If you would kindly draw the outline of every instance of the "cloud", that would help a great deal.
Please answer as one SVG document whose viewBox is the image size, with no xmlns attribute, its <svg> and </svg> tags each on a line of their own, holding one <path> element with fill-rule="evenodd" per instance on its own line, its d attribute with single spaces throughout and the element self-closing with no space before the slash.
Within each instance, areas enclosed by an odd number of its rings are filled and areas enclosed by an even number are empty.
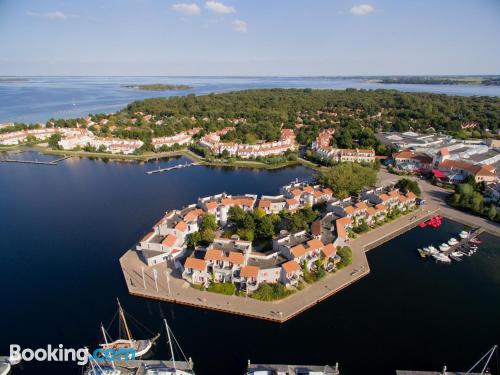
<svg viewBox="0 0 500 375">
<path fill-rule="evenodd" d="M 197 4 L 193 3 L 179 3 L 172 5 L 172 9 L 177 12 L 189 15 L 195 15 L 200 13 L 201 9 Z"/>
<path fill-rule="evenodd" d="M 362 16 L 367 15 L 375 11 L 375 9 L 372 5 L 368 4 L 360 4 L 358 5 L 354 5 L 350 10 L 351 14 L 356 15 Z"/>
<path fill-rule="evenodd" d="M 248 29 L 248 23 L 242 20 L 235 20 L 233 21 L 232 22 L 233 30 L 238 32 L 245 33 L 246 33 Z"/>
<path fill-rule="evenodd" d="M 61 11 L 55 11 L 53 12 L 47 12 L 43 13 L 35 12 L 27 12 L 28 17 L 29 16 L 54 20 L 65 20 L 69 17 L 67 15 Z"/>
<path fill-rule="evenodd" d="M 205 8 L 206 8 L 216 13 L 223 14 L 235 13 L 235 9 L 220 2 L 214 1 L 207 1 L 205 4 Z"/>
</svg>

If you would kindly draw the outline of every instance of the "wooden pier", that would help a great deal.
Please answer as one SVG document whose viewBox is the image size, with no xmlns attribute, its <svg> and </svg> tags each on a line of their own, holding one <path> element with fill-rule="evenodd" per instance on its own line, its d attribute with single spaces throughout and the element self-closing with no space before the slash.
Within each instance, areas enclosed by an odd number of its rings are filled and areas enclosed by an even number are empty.
<svg viewBox="0 0 500 375">
<path fill-rule="evenodd" d="M 112 361 L 107 360 L 99 361 L 99 366 L 104 369 L 111 369 L 114 361 L 115 368 L 123 374 L 132 375 L 144 375 L 152 373 L 162 374 L 161 370 L 165 371 L 169 369 L 173 371 L 174 367 L 178 370 L 187 372 L 192 370 L 193 363 L 189 358 L 189 361 L 174 361 L 176 362 L 161 360 L 134 360 Z M 92 375 L 99 373 L 96 368 L 93 368 L 92 364 L 88 364 L 83 373 L 85 375 Z"/>
<path fill-rule="evenodd" d="M 4 159 L 0 160 L 0 162 L 15 163 L 27 164 L 44 165 L 58 165 L 58 163 L 69 158 L 71 158 L 71 156 L 65 156 L 58 159 L 51 161 L 42 161 L 32 160 L 12 159 Z"/>
<path fill-rule="evenodd" d="M 162 168 L 155 170 L 147 171 L 146 173 L 149 175 L 157 173 L 165 172 L 188 167 L 200 165 L 199 163 L 195 162 L 192 163 L 180 164 L 174 166 L 163 168 Z"/>
<path fill-rule="evenodd" d="M 470 232 L 470 235 L 466 238 L 462 239 L 455 245 L 448 245 L 451 247 L 447 250 L 442 252 L 442 253 L 448 256 L 453 252 L 460 248 L 462 246 L 466 244 L 471 240 L 474 239 L 480 235 L 484 230 L 484 229 L 480 227 Z"/>
</svg>

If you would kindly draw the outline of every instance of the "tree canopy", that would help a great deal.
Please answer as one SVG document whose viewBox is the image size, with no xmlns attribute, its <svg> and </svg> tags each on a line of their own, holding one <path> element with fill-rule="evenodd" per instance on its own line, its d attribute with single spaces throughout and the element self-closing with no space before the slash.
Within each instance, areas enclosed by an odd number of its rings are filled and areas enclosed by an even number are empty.
<svg viewBox="0 0 500 375">
<path fill-rule="evenodd" d="M 361 190 L 365 187 L 375 186 L 377 173 L 373 166 L 366 166 L 359 163 L 349 162 L 342 162 L 324 171 L 319 172 L 316 177 L 320 184 L 330 187 L 338 198 L 344 198 L 350 195 L 358 195 Z"/>
</svg>

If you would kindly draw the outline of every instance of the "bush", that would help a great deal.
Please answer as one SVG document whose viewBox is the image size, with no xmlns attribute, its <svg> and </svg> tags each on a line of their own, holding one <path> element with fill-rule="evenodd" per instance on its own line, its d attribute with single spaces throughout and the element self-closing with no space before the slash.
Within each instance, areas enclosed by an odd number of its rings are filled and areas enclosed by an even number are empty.
<svg viewBox="0 0 500 375">
<path fill-rule="evenodd" d="M 341 269 L 351 264 L 352 264 L 352 251 L 350 247 L 346 246 L 345 246 L 338 249 L 337 254 L 341 259 L 337 264 L 337 269 Z"/>
<path fill-rule="evenodd" d="M 212 283 L 207 289 L 208 291 L 221 294 L 228 295 L 234 295 L 236 292 L 236 288 L 234 284 L 230 283 Z"/>
<path fill-rule="evenodd" d="M 256 291 L 252 293 L 251 297 L 258 300 L 265 301 L 270 301 L 282 299 L 286 297 L 292 293 L 292 292 L 287 289 L 284 285 L 280 283 L 270 284 L 264 284 L 266 283 L 260 285 Z"/>
</svg>

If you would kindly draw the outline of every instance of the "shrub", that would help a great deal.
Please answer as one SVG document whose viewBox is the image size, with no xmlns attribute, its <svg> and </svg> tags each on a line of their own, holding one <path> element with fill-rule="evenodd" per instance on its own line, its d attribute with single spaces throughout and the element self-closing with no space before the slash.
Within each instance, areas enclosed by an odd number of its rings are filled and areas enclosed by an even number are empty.
<svg viewBox="0 0 500 375">
<path fill-rule="evenodd" d="M 236 288 L 234 284 L 230 283 L 212 283 L 207 289 L 208 291 L 221 294 L 228 295 L 234 295 L 236 292 Z"/>
<path fill-rule="evenodd" d="M 291 291 L 287 289 L 284 285 L 280 283 L 270 284 L 264 284 L 266 283 L 260 285 L 256 291 L 252 293 L 251 297 L 263 301 L 270 301 L 282 299 L 286 297 L 292 293 Z"/>
<path fill-rule="evenodd" d="M 338 249 L 337 254 L 341 259 L 337 264 L 337 269 L 341 269 L 351 264 L 352 264 L 352 251 L 350 247 L 346 246 L 345 246 Z"/>
</svg>

